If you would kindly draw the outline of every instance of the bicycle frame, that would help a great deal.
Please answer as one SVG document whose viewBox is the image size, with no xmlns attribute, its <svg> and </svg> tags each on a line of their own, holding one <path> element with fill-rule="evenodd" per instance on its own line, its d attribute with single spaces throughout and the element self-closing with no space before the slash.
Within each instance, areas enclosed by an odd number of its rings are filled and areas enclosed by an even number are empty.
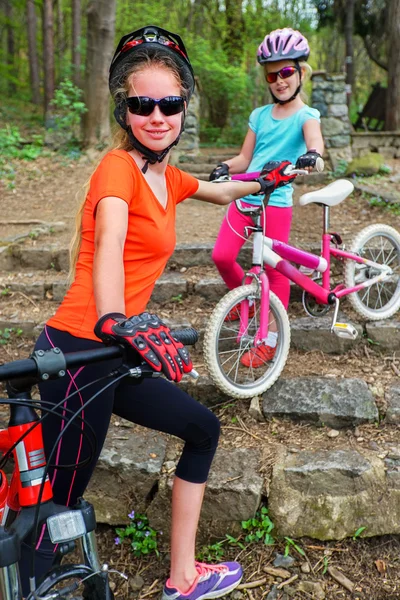
<svg viewBox="0 0 400 600">
<path fill-rule="evenodd" d="M 269 305 L 269 284 L 264 265 L 270 266 L 298 285 L 316 299 L 317 303 L 324 305 L 338 304 L 339 299 L 352 293 L 371 286 L 390 277 L 392 273 L 390 267 L 375 262 L 333 246 L 332 241 L 335 237 L 328 232 L 329 224 L 329 207 L 324 205 L 322 244 L 320 257 L 280 241 L 264 236 L 261 224 L 261 218 L 258 214 L 253 230 L 253 247 L 252 268 L 246 274 L 244 283 L 250 283 L 253 278 L 259 283 L 261 290 L 260 325 L 254 340 L 256 346 L 266 339 L 268 333 Z M 353 287 L 347 289 L 342 283 L 331 290 L 330 268 L 332 257 L 341 260 L 352 260 L 356 263 L 372 267 L 379 272 L 376 276 Z M 249 302 L 243 301 L 241 307 L 241 316 L 238 340 L 246 333 L 248 324 Z M 293 266 L 291 262 L 317 271 L 322 274 L 322 285 L 319 284 Z"/>
</svg>

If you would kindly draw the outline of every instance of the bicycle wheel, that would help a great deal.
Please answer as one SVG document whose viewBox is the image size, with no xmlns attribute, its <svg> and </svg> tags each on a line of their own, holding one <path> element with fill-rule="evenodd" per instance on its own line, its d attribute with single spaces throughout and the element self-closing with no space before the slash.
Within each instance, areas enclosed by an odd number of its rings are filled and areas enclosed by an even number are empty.
<svg viewBox="0 0 400 600">
<path fill-rule="evenodd" d="M 59 598 L 65 600 L 104 600 L 108 599 L 112 600 L 114 596 L 109 588 L 106 594 L 106 585 L 100 574 L 94 573 L 92 569 L 84 565 L 79 565 L 67 564 L 53 569 L 46 575 L 35 591 L 36 595 L 40 597 L 52 593 L 59 593 Z M 31 593 L 26 600 L 34 600 L 35 596 Z"/>
<path fill-rule="evenodd" d="M 348 296 L 349 301 L 358 314 L 370 320 L 379 320 L 389 318 L 399 310 L 400 306 L 400 234 L 392 227 L 382 224 L 373 224 L 361 230 L 352 243 L 350 251 L 374 262 L 391 267 L 393 274 L 387 281 L 377 283 L 353 293 Z M 353 287 L 378 275 L 378 271 L 372 267 L 357 263 L 351 260 L 345 260 L 345 287 Z"/>
<path fill-rule="evenodd" d="M 260 305 L 260 289 L 256 282 L 242 286 L 231 291 L 222 298 L 212 313 L 205 332 L 204 345 L 204 358 L 210 376 L 216 386 L 223 392 L 234 398 L 250 398 L 263 393 L 276 381 L 283 369 L 287 359 L 290 343 L 290 326 L 286 310 L 275 294 L 270 293 L 270 323 L 275 320 L 278 338 L 275 356 L 272 360 L 263 361 L 261 365 L 255 368 L 251 362 L 246 366 L 242 361 L 244 356 L 248 354 L 254 346 L 254 339 L 259 327 Z M 245 299 L 249 300 L 250 307 L 248 325 L 247 330 L 238 342 L 237 338 L 240 326 L 240 320 L 229 320 L 235 307 Z"/>
</svg>

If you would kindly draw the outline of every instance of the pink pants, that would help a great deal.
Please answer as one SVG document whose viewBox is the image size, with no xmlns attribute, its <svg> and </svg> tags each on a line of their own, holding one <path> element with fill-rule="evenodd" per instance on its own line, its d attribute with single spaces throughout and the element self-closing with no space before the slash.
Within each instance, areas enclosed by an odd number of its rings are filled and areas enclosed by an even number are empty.
<svg viewBox="0 0 400 600">
<path fill-rule="evenodd" d="M 212 254 L 212 258 L 220 274 L 227 286 L 231 289 L 242 285 L 244 274 L 243 268 L 235 261 L 245 240 L 234 233 L 227 222 L 227 216 L 233 229 L 244 237 L 244 227 L 254 225 L 252 218 L 244 215 L 239 212 L 233 201 L 228 208 L 228 212 L 223 221 Z M 292 207 L 282 208 L 284 207 L 267 206 L 265 211 L 266 225 L 265 236 L 287 243 L 289 238 L 292 216 Z M 268 276 L 271 290 L 280 298 L 286 309 L 289 303 L 290 289 L 290 284 L 287 278 L 267 265 L 266 269 Z M 242 203 L 246 206 L 250 204 Z"/>
</svg>

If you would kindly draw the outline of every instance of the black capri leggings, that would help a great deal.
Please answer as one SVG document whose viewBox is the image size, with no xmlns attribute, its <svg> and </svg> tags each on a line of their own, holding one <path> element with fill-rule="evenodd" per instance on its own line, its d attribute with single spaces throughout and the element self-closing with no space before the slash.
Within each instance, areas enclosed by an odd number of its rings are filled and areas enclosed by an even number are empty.
<svg viewBox="0 0 400 600">
<path fill-rule="evenodd" d="M 74 471 L 54 468 L 49 471 L 56 503 L 72 506 L 84 492 L 89 482 L 106 436 L 112 413 L 137 424 L 181 438 L 185 443 L 175 474 L 185 481 L 201 484 L 205 482 L 217 447 L 220 427 L 219 420 L 211 411 L 193 399 L 175 385 L 162 378 L 144 379 L 133 385 L 125 380 L 114 383 L 91 402 L 81 414 L 83 420 L 78 427 L 70 426 L 61 439 L 51 461 L 55 465 L 73 465 L 87 459 L 93 450 L 81 430 L 88 422 L 94 430 L 98 445 L 98 451 L 89 465 Z M 40 384 L 41 401 L 56 404 L 66 397 L 65 403 L 59 410 L 61 415 L 64 407 L 75 412 L 106 384 L 110 383 L 110 379 L 96 383 L 68 399 L 67 396 L 83 386 L 111 372 L 120 361 L 94 364 L 69 371 L 62 379 Z M 57 345 L 64 352 L 71 352 L 102 347 L 102 343 L 75 337 L 68 333 L 46 326 L 37 341 L 35 349 L 49 349 Z M 55 553 L 44 530 L 37 546 L 36 561 L 37 576 L 49 570 Z M 43 433 L 46 456 L 51 452 L 63 426 L 60 418 L 49 414 L 43 423 Z M 30 553 L 29 548 L 24 544 L 20 566 L 25 591 L 27 580 L 27 559 Z"/>
</svg>

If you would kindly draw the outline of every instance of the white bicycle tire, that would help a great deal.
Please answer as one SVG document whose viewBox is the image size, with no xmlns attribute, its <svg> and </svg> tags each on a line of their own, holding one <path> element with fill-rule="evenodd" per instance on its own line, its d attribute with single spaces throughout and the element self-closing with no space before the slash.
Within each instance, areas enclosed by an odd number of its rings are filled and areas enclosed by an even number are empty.
<svg viewBox="0 0 400 600">
<path fill-rule="evenodd" d="M 385 306 L 380 309 L 376 309 L 366 306 L 361 299 L 358 292 L 352 293 L 347 296 L 350 303 L 356 312 L 361 316 L 369 320 L 382 320 L 387 319 L 394 315 L 400 308 L 400 278 L 397 287 L 390 301 Z M 367 242 L 371 241 L 374 237 L 381 236 L 389 238 L 394 245 L 397 246 L 398 268 L 400 271 L 400 235 L 398 231 L 392 227 L 384 224 L 373 224 L 361 230 L 351 243 L 350 252 L 357 254 L 360 252 Z M 354 287 L 356 283 L 355 271 L 358 264 L 348 258 L 345 262 L 344 278 L 346 287 Z"/>
<path fill-rule="evenodd" d="M 243 385 L 234 382 L 226 376 L 222 369 L 218 354 L 218 344 L 219 334 L 225 318 L 231 308 L 238 304 L 244 299 L 249 296 L 259 295 L 257 282 L 247 285 L 241 286 L 227 293 L 219 302 L 212 312 L 205 331 L 203 349 L 205 363 L 211 379 L 219 390 L 231 397 L 241 399 L 250 398 L 260 395 L 272 386 L 280 375 L 286 363 L 290 345 L 290 325 L 287 313 L 282 303 L 274 293 L 270 292 L 270 306 L 280 324 L 279 341 L 279 346 L 271 368 L 268 375 L 252 385 Z"/>
</svg>

